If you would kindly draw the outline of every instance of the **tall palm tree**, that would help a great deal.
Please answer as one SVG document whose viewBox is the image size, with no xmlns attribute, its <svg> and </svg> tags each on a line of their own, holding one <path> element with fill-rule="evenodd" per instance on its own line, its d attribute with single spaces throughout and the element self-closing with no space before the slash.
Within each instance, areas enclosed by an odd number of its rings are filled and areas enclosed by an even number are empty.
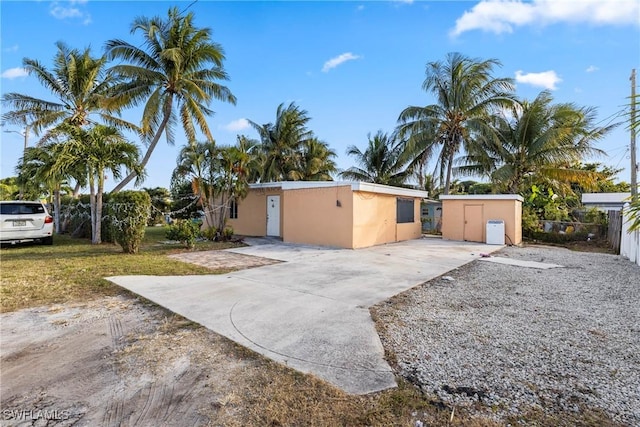
<svg viewBox="0 0 640 427">
<path fill-rule="evenodd" d="M 73 126 L 80 127 L 94 123 L 99 119 L 114 126 L 135 130 L 136 126 L 119 118 L 115 109 L 110 109 L 107 103 L 112 87 L 115 82 L 112 76 L 106 74 L 106 57 L 95 58 L 91 56 L 89 47 L 82 51 L 68 48 L 62 41 L 55 44 L 57 49 L 51 70 L 37 60 L 27 58 L 23 60 L 23 67 L 51 92 L 55 100 L 47 100 L 16 93 L 5 94 L 2 98 L 2 104 L 12 109 L 2 115 L 2 119 L 7 122 L 28 125 L 38 135 L 44 130 L 66 123 Z M 96 115 L 96 120 L 90 117 Z"/>
<path fill-rule="evenodd" d="M 520 107 L 512 109 L 511 114 L 494 117 L 497 139 L 486 140 L 482 149 L 474 149 L 460 161 L 466 165 L 459 169 L 464 172 L 474 174 L 483 173 L 488 175 L 504 190 L 514 193 L 521 192 L 535 182 L 563 183 L 568 184 L 578 181 L 585 185 L 593 184 L 600 174 L 581 168 L 570 167 L 588 156 L 604 154 L 604 152 L 594 147 L 593 143 L 603 138 L 616 124 L 601 127 L 595 126 L 596 112 L 594 108 L 582 108 L 570 103 L 553 104 L 553 98 L 549 91 L 543 91 L 532 102 L 522 101 Z"/>
<path fill-rule="evenodd" d="M 341 178 L 346 179 L 389 185 L 399 186 L 404 185 L 410 173 L 406 166 L 408 162 L 404 156 L 403 145 L 395 140 L 393 136 L 389 136 L 380 130 L 372 138 L 370 134 L 368 136 L 368 144 L 367 148 L 363 153 L 357 146 L 350 146 L 347 150 L 348 155 L 354 157 L 358 166 L 352 167 L 340 173 Z"/>
<path fill-rule="evenodd" d="M 261 149 L 263 153 L 263 162 L 261 182 L 291 180 L 299 180 L 300 172 L 300 158 L 302 154 L 302 147 L 315 136 L 306 126 L 310 119 L 307 112 L 301 109 L 292 102 L 287 106 L 280 104 L 277 109 L 275 122 L 261 125 L 249 120 L 249 122 L 259 134 L 261 142 Z"/>
<path fill-rule="evenodd" d="M 308 181 L 333 181 L 332 175 L 337 171 L 337 166 L 334 160 L 337 156 L 334 150 L 330 148 L 328 144 L 315 138 L 311 138 L 303 144 L 302 149 L 301 161 L 299 173 L 299 180 Z"/>
<path fill-rule="evenodd" d="M 81 167 L 85 168 L 90 189 L 92 244 L 101 244 L 101 228 L 105 174 L 108 170 L 115 179 L 120 179 L 123 169 L 129 172 L 134 172 L 140 181 L 142 177 L 142 169 L 139 162 L 139 151 L 136 145 L 126 140 L 121 131 L 111 126 L 95 125 L 88 129 L 81 129 L 71 126 L 58 127 L 56 134 L 63 142 L 57 154 L 53 172 L 64 175 Z"/>
<path fill-rule="evenodd" d="M 198 129 L 208 141 L 214 141 L 206 119 L 214 113 L 209 107 L 213 99 L 235 104 L 236 98 L 227 87 L 219 84 L 218 80 L 229 80 L 222 64 L 225 58 L 223 47 L 211 40 L 211 29 L 194 27 L 194 14 L 190 13 L 182 16 L 176 7 L 169 9 L 167 19 L 139 17 L 134 20 L 131 26 L 131 34 L 142 33 L 144 41 L 143 48 L 119 39 L 108 41 L 106 45 L 107 58 L 126 62 L 110 68 L 111 73 L 124 81 L 115 88 L 117 96 L 111 101 L 113 106 L 119 108 L 135 106 L 144 101 L 144 111 L 141 123 L 141 130 L 148 147 L 141 164 L 144 169 L 163 133 L 170 144 L 174 142 L 175 123 L 179 120 L 190 144 L 195 142 Z M 119 191 L 137 175 L 131 173 L 112 190 Z"/>
<path fill-rule="evenodd" d="M 425 91 L 430 92 L 436 97 L 437 103 L 423 107 L 409 106 L 400 114 L 398 131 L 401 138 L 405 138 L 408 152 L 412 154 L 416 161 L 423 164 L 439 150 L 440 181 L 444 180 L 444 194 L 448 194 L 450 189 L 454 158 L 461 150 L 468 150 L 475 142 L 478 136 L 492 133 L 489 124 L 491 113 L 501 108 L 510 107 L 514 101 L 512 80 L 507 78 L 496 78 L 492 77 L 493 67 L 501 65 L 497 59 L 482 60 L 469 58 L 459 53 L 449 53 L 444 61 L 429 62 L 426 67 L 425 78 L 422 86 Z"/>
</svg>

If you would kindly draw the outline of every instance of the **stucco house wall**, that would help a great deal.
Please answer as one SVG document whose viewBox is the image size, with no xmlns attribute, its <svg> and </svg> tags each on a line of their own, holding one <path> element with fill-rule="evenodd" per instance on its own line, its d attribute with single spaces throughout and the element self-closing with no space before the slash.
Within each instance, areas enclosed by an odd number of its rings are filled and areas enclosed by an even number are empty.
<svg viewBox="0 0 640 427">
<path fill-rule="evenodd" d="M 505 243 L 517 245 L 522 244 L 522 197 L 518 195 L 453 195 L 439 197 L 442 202 L 442 235 L 444 239 L 461 241 L 465 240 L 486 242 L 486 225 L 488 220 L 503 220 L 505 225 Z M 468 236 L 482 236 L 477 240 Z M 468 216 L 465 218 L 465 211 Z"/>
<path fill-rule="evenodd" d="M 282 206 L 282 237 L 285 242 L 349 248 L 353 247 L 353 204 L 352 191 L 349 185 L 332 187 L 285 190 L 283 198 L 285 202 Z"/>
<path fill-rule="evenodd" d="M 267 232 L 267 197 L 274 195 L 280 195 L 280 235 L 285 242 L 320 245 L 347 248 L 359 248 L 421 237 L 420 201 L 427 196 L 426 192 L 374 184 L 346 182 L 280 182 L 276 183 L 252 184 L 245 199 L 238 201 L 237 218 L 228 220 L 228 225 L 234 228 L 236 234 L 251 236 L 265 236 Z M 398 224 L 396 216 L 397 208 L 397 201 L 399 197 L 406 200 L 413 200 L 414 222 Z"/>
<path fill-rule="evenodd" d="M 237 234 L 248 236 L 266 236 L 267 217 L 266 208 L 266 203 L 268 195 L 277 195 L 281 196 L 281 212 L 284 204 L 282 196 L 283 192 L 280 188 L 274 187 L 269 188 L 250 189 L 246 197 L 239 202 L 237 207 L 238 217 L 235 219 L 229 218 L 227 224 L 232 227 Z M 282 231 L 282 214 L 280 220 Z"/>
</svg>

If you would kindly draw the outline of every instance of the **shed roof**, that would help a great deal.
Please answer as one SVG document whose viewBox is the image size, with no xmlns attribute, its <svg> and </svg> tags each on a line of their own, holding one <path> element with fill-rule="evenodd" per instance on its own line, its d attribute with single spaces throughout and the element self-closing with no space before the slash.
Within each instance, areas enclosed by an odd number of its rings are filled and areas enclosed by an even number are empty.
<svg viewBox="0 0 640 427">
<path fill-rule="evenodd" d="M 400 196 L 418 198 L 428 198 L 428 192 L 420 190 L 390 186 L 386 185 L 361 182 L 343 181 L 282 181 L 280 182 L 254 183 L 249 185 L 250 189 L 270 188 L 278 188 L 284 190 L 290 190 L 318 188 L 335 187 L 350 186 L 352 191 L 358 191 L 374 193 Z"/>
<path fill-rule="evenodd" d="M 524 201 L 523 197 L 517 194 L 488 194 L 486 195 L 442 195 L 438 198 L 441 200 L 517 200 L 521 202 Z"/>
<path fill-rule="evenodd" d="M 626 199 L 630 198 L 631 194 L 628 192 L 624 193 L 582 193 L 582 204 L 608 204 L 612 203 L 617 204 L 623 204 Z"/>
</svg>

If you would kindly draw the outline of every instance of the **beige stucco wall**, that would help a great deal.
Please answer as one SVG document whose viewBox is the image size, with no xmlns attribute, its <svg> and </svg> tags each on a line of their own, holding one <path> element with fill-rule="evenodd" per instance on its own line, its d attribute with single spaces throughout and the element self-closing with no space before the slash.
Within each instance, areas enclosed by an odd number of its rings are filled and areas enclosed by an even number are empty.
<svg viewBox="0 0 640 427">
<path fill-rule="evenodd" d="M 511 243 L 517 245 L 522 244 L 522 204 L 519 200 L 511 199 L 489 199 L 471 198 L 467 199 L 442 200 L 442 235 L 444 239 L 455 240 L 464 240 L 465 217 L 464 219 L 465 205 L 482 205 L 482 242 L 486 241 L 486 224 L 488 220 L 503 220 L 505 223 L 506 244 Z"/>
<path fill-rule="evenodd" d="M 357 191 L 353 193 L 353 248 L 359 248 L 421 237 L 420 208 L 419 199 L 414 199 L 414 223 L 396 224 L 396 204 L 397 196 Z"/>
<path fill-rule="evenodd" d="M 284 197 L 286 209 L 283 205 L 282 216 L 282 236 L 284 242 L 310 244 L 346 248 L 352 248 L 353 203 L 351 186 L 285 190 Z M 336 205 L 338 200 L 341 206 Z"/>
<path fill-rule="evenodd" d="M 267 227 L 266 206 L 267 196 L 280 195 L 280 230 L 283 241 L 287 242 L 347 248 L 360 248 L 387 243 L 417 238 L 421 237 L 420 208 L 420 199 L 414 198 L 414 223 L 396 224 L 396 204 L 397 196 L 352 190 L 350 185 L 300 189 L 259 188 L 249 190 L 247 197 L 238 202 L 238 219 L 228 219 L 228 225 L 233 227 L 235 234 L 250 236 L 265 236 Z"/>
<path fill-rule="evenodd" d="M 247 236 L 265 236 L 267 223 L 266 214 L 266 202 L 267 196 L 274 195 L 280 195 L 280 205 L 281 209 L 280 222 L 280 230 L 282 231 L 284 201 L 282 195 L 282 190 L 278 188 L 267 188 L 263 189 L 250 189 L 246 197 L 238 202 L 238 219 L 228 219 L 227 224 L 233 228 L 236 234 Z"/>
</svg>

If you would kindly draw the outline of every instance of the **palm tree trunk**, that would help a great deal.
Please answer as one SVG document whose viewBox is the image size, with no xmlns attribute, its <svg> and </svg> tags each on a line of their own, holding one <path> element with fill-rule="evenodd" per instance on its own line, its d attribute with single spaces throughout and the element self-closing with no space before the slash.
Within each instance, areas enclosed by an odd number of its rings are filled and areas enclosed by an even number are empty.
<svg viewBox="0 0 640 427">
<path fill-rule="evenodd" d="M 145 168 L 161 136 L 164 131 L 171 116 L 173 97 L 171 96 L 167 102 L 163 119 L 158 128 L 140 164 L 142 170 Z M 116 193 L 123 189 L 130 182 L 137 177 L 137 173 L 133 171 L 126 177 L 113 189 L 111 193 Z"/>
<path fill-rule="evenodd" d="M 89 179 L 90 189 L 90 206 L 91 230 L 92 244 L 96 244 L 95 238 L 96 234 L 96 195 L 94 177 L 90 175 Z"/>
<path fill-rule="evenodd" d="M 101 244 L 101 234 L 102 218 L 103 202 L 104 180 L 104 171 L 99 171 L 98 180 L 98 186 L 95 198 L 96 214 L 95 213 L 96 223 L 93 244 Z"/>
<path fill-rule="evenodd" d="M 448 195 L 450 190 L 451 179 L 452 175 L 452 170 L 453 154 L 450 154 L 448 160 L 446 178 L 445 185 L 443 193 L 444 195 Z"/>
<path fill-rule="evenodd" d="M 57 235 L 61 233 L 61 205 L 60 188 L 56 187 L 53 192 L 54 200 L 54 215 L 55 231 Z"/>
</svg>

